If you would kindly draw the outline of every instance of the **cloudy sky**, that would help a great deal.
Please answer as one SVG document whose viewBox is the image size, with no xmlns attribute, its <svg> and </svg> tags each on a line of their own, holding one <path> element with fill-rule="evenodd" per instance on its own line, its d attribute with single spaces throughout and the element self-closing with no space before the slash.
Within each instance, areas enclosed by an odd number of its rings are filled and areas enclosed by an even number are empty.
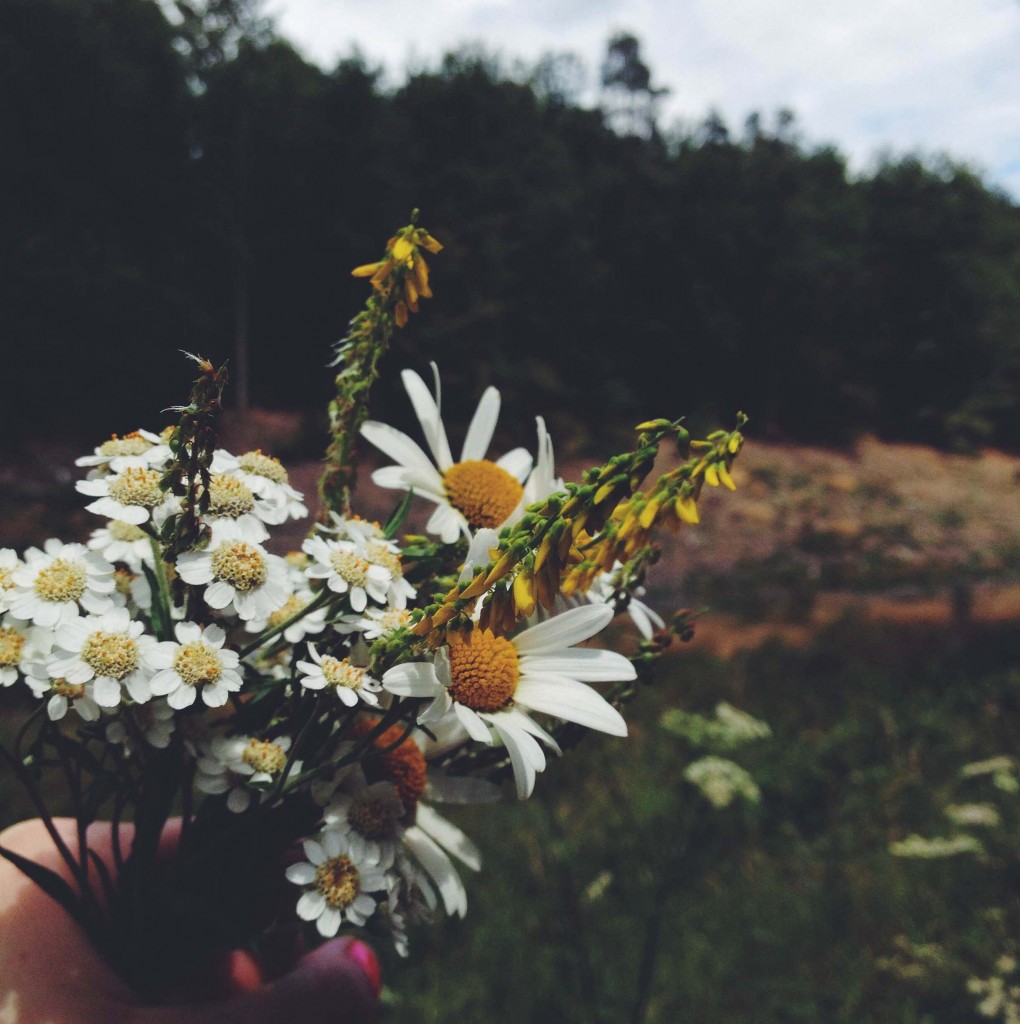
<svg viewBox="0 0 1020 1024">
<path fill-rule="evenodd" d="M 574 52 L 584 60 L 592 88 L 608 36 L 621 29 L 635 33 L 657 81 L 673 90 L 665 106 L 665 122 L 699 120 L 713 106 L 737 129 L 752 109 L 770 113 L 786 105 L 795 111 L 805 138 L 811 142 L 834 142 L 851 155 L 855 167 L 866 169 L 878 151 L 946 151 L 973 164 L 1020 200 L 1020 0 L 268 0 L 279 29 L 310 58 L 327 65 L 356 46 L 370 59 L 383 64 L 397 83 L 408 66 L 433 63 L 445 50 L 476 42 L 508 56 L 532 60 L 547 52 Z"/>
</svg>

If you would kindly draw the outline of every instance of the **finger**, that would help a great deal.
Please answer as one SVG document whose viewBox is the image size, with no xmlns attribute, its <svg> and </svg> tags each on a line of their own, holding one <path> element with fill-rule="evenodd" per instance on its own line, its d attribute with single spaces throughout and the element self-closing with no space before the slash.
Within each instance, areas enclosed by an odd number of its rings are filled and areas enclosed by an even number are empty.
<svg viewBox="0 0 1020 1024">
<path fill-rule="evenodd" d="M 378 963 L 370 948 L 358 940 L 336 939 L 307 954 L 290 973 L 274 982 L 233 998 L 199 1006 L 180 1006 L 139 1009 L 131 1018 L 133 1024 L 277 1024 L 300 1021 L 304 1024 L 367 1024 L 376 1020 L 380 985 Z"/>
</svg>

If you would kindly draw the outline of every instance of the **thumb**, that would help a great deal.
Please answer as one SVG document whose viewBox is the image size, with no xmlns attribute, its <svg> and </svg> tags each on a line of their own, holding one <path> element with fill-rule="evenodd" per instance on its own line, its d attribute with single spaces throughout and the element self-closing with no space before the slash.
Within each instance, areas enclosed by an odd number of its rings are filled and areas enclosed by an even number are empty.
<svg viewBox="0 0 1020 1024">
<path fill-rule="evenodd" d="M 148 1008 L 137 1011 L 132 1024 L 290 1024 L 296 1020 L 304 1024 L 369 1024 L 377 1019 L 379 990 L 381 986 L 378 962 L 369 946 L 357 940 L 347 938 L 332 940 L 304 956 L 289 974 L 240 996 L 201 1005 Z"/>
</svg>

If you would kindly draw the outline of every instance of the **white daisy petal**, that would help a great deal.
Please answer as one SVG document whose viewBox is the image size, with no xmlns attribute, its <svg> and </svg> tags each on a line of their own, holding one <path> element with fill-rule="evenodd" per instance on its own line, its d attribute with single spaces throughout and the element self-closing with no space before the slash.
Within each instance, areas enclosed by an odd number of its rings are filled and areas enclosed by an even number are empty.
<svg viewBox="0 0 1020 1024">
<path fill-rule="evenodd" d="M 572 680 L 545 676 L 520 681 L 514 698 L 524 707 L 612 735 L 627 736 L 627 725 L 619 712 L 594 690 L 583 683 Z"/>
<path fill-rule="evenodd" d="M 485 391 L 480 400 L 465 437 L 461 455 L 461 461 L 485 459 L 499 415 L 501 401 L 499 391 L 494 387 L 489 386 Z"/>
<path fill-rule="evenodd" d="M 410 370 L 403 370 L 401 377 L 430 449 L 440 470 L 444 471 L 454 464 L 437 403 L 418 374 Z"/>
<path fill-rule="evenodd" d="M 613 651 L 594 649 L 573 649 L 568 651 L 525 656 L 520 659 L 519 666 L 523 677 L 530 673 L 559 675 L 584 682 L 617 681 L 636 679 L 636 669 L 629 659 Z"/>
<path fill-rule="evenodd" d="M 605 604 L 583 606 L 571 609 L 527 629 L 511 640 L 519 656 L 557 652 L 590 638 L 607 626 L 614 616 L 614 610 Z"/>
</svg>

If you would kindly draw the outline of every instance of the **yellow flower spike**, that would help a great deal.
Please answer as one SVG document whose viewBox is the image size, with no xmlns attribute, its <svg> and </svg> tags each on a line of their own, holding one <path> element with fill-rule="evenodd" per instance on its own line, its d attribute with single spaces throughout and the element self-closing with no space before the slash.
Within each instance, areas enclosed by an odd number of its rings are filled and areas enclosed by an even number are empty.
<svg viewBox="0 0 1020 1024">
<path fill-rule="evenodd" d="M 564 578 L 560 584 L 560 590 L 563 596 L 568 598 L 573 596 L 577 589 L 580 582 L 581 574 L 579 570 L 574 570 Z"/>
<path fill-rule="evenodd" d="M 720 479 L 718 469 L 715 464 L 710 464 L 705 466 L 704 475 L 705 481 L 711 486 L 718 487 L 720 483 Z"/>
<path fill-rule="evenodd" d="M 596 492 L 593 501 L 595 505 L 599 505 L 608 497 L 612 494 L 616 487 L 615 482 L 611 481 L 602 485 Z"/>
<path fill-rule="evenodd" d="M 418 244 L 427 251 L 433 254 L 437 254 L 445 247 L 427 232 L 423 229 L 418 229 L 417 234 Z"/>
<path fill-rule="evenodd" d="M 520 616 L 527 617 L 534 613 L 536 602 L 534 583 L 534 578 L 530 570 L 523 568 L 515 577 L 513 583 L 513 596 L 517 611 Z"/>
<path fill-rule="evenodd" d="M 458 614 L 456 607 L 450 602 L 439 609 L 437 613 L 432 617 L 433 627 L 441 627 L 447 623 Z"/>
<path fill-rule="evenodd" d="M 650 529 L 654 522 L 661 507 L 661 502 L 657 499 L 653 498 L 647 504 L 640 514 L 639 519 L 640 526 L 645 530 Z"/>
<path fill-rule="evenodd" d="M 398 237 L 392 247 L 392 257 L 395 262 L 403 264 L 410 267 L 412 263 L 412 257 L 414 250 L 414 244 L 406 237 Z"/>
<path fill-rule="evenodd" d="M 429 634 L 433 628 L 433 619 L 429 616 L 425 616 L 410 628 L 411 633 L 418 636 L 425 636 Z"/>
<path fill-rule="evenodd" d="M 675 511 L 676 515 L 681 521 L 690 525 L 698 525 L 700 521 L 697 505 L 695 501 L 691 496 L 685 497 L 678 497 L 675 504 Z"/>
<path fill-rule="evenodd" d="M 487 574 L 484 570 L 475 575 L 467 587 L 458 593 L 454 591 L 454 595 L 464 599 L 471 599 L 479 597 L 486 592 L 489 588 L 487 581 Z"/>
<path fill-rule="evenodd" d="M 509 573 L 510 571 L 520 560 L 521 555 L 511 548 L 502 555 L 488 574 L 486 581 L 487 586 L 491 586 Z"/>
<path fill-rule="evenodd" d="M 731 491 L 736 491 L 736 486 L 725 464 L 719 464 L 717 467 L 717 472 L 719 480 L 725 487 Z"/>
<path fill-rule="evenodd" d="M 352 276 L 359 278 L 372 277 L 385 265 L 385 261 L 381 261 L 373 263 L 361 265 L 355 268 L 351 272 Z"/>
</svg>

